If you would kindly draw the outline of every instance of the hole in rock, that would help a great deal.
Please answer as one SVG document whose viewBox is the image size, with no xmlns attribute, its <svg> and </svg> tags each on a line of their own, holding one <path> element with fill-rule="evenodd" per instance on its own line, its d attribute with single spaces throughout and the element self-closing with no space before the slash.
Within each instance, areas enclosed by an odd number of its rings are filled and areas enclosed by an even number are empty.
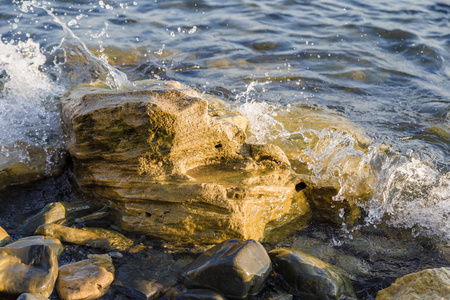
<svg viewBox="0 0 450 300">
<path fill-rule="evenodd" d="M 217 150 L 218 149 L 223 147 L 222 144 L 218 143 L 220 144 L 218 144 L 214 146 Z"/>
<path fill-rule="evenodd" d="M 151 213 L 146 212 L 145 215 L 147 217 L 151 217 L 152 216 Z"/>
<path fill-rule="evenodd" d="M 303 182 L 301 182 L 295 185 L 295 189 L 298 193 L 299 192 L 307 187 L 307 185 Z"/>
</svg>

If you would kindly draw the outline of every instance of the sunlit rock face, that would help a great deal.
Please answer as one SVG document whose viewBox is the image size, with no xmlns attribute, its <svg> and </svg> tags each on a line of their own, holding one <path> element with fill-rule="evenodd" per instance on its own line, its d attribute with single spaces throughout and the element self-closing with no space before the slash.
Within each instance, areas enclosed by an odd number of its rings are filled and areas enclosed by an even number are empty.
<svg viewBox="0 0 450 300">
<path fill-rule="evenodd" d="M 283 151 L 277 146 L 247 144 L 245 131 L 246 121 L 242 116 L 225 112 L 208 112 L 208 103 L 192 90 L 183 88 L 180 84 L 155 82 L 141 82 L 132 91 L 114 92 L 98 86 L 84 85 L 75 87 L 61 102 L 64 132 L 67 136 L 67 148 L 73 159 L 75 172 L 79 183 L 83 190 L 112 207 L 115 220 L 123 229 L 180 242 L 213 243 L 231 238 L 256 239 L 262 238 L 267 223 L 278 218 L 289 211 L 293 199 L 298 197 L 295 187 L 298 182 L 291 169 L 289 161 Z"/>
</svg>

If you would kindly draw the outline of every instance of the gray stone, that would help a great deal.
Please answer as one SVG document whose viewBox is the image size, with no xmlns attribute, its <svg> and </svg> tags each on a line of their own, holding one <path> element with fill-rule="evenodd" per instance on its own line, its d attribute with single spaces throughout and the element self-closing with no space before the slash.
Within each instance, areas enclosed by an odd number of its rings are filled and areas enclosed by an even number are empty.
<svg viewBox="0 0 450 300">
<path fill-rule="evenodd" d="M 31 246 L 25 246 L 18 248 L 0 248 L 0 292 L 7 294 L 18 295 L 24 293 L 39 293 L 47 297 L 52 293 L 58 273 L 58 263 L 56 254 L 54 248 L 48 245 L 35 245 Z"/>
<path fill-rule="evenodd" d="M 312 256 L 306 254 L 299 251 L 280 248 L 270 251 L 269 255 L 272 260 L 274 270 L 281 275 L 284 279 L 292 288 L 296 296 L 314 299 L 339 299 L 342 297 L 356 298 L 350 280 L 345 276 L 343 271 L 336 267 L 322 261 Z"/>
<path fill-rule="evenodd" d="M 44 224 L 54 223 L 59 222 L 65 220 L 66 214 L 66 209 L 64 204 L 59 202 L 53 202 L 55 203 L 50 203 L 45 206 L 39 213 L 28 218 L 25 223 L 20 229 L 26 233 L 31 233 L 35 232 L 38 227 Z"/>
<path fill-rule="evenodd" d="M 227 297 L 236 298 L 244 298 L 250 295 L 254 295 L 259 293 L 263 287 L 265 282 L 271 271 L 271 262 L 264 248 L 259 242 L 252 240 L 247 241 L 234 239 L 225 241 L 208 250 L 198 257 L 187 269 L 184 274 L 192 283 L 214 289 L 219 291 Z"/>
<path fill-rule="evenodd" d="M 193 260 L 183 260 L 179 259 L 175 261 L 169 254 L 153 253 L 147 258 L 137 259 L 129 259 L 117 269 L 115 281 L 113 282 L 114 287 L 120 287 L 128 289 L 125 294 L 137 294 L 142 295 L 138 298 L 149 299 L 155 299 L 162 295 L 173 286 L 177 283 L 179 275 L 185 266 Z"/>
</svg>

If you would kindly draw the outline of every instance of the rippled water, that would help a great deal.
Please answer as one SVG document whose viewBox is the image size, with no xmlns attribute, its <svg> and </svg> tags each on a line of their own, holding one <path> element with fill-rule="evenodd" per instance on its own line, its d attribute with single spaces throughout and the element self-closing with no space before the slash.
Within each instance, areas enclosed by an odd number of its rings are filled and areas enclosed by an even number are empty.
<svg viewBox="0 0 450 300">
<path fill-rule="evenodd" d="M 450 5 L 444 1 L 419 0 L 415 1 L 312 1 L 307 0 L 265 1 L 138 0 L 134 1 L 59 1 L 3 1 L 0 5 L 0 91 L 0 145 L 3 152 L 9 152 L 5 147 L 18 139 L 37 144 L 61 143 L 56 99 L 73 84 L 98 79 L 111 80 L 111 85 L 127 82 L 121 72 L 131 80 L 153 78 L 178 80 L 205 93 L 217 95 L 251 120 L 250 140 L 257 143 L 274 142 L 292 149 L 307 147 L 297 157 L 317 177 L 332 178 L 337 174 L 342 196 L 357 195 L 362 182 L 371 186 L 375 195 L 360 204 L 367 214 L 366 222 L 377 224 L 383 220 L 396 227 L 412 229 L 414 234 L 430 235 L 450 242 Z M 372 171 L 349 175 L 350 161 L 362 170 L 369 166 Z M 365 132 L 363 149 L 350 131 Z M 46 10 L 50 11 L 65 25 L 61 26 Z M 85 48 L 85 44 L 99 59 L 92 58 Z M 109 66 L 106 61 L 110 62 L 118 71 Z"/>
</svg>

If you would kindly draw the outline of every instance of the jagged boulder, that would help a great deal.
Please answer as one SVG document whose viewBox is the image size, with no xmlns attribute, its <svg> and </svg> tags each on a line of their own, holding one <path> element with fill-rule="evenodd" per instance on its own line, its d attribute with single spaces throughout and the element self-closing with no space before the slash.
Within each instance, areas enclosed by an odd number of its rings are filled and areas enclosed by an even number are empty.
<svg viewBox="0 0 450 300">
<path fill-rule="evenodd" d="M 184 242 L 216 243 L 230 238 L 259 239 L 263 236 L 266 223 L 279 218 L 290 210 L 292 201 L 296 197 L 298 180 L 293 174 L 288 158 L 279 147 L 272 145 L 254 145 L 246 143 L 245 122 L 239 115 L 221 112 L 208 114 L 208 103 L 193 91 L 176 84 L 148 81 L 135 84 L 134 91 L 116 92 L 98 86 L 84 85 L 74 87 L 61 102 L 63 129 L 68 138 L 67 148 L 73 159 L 75 174 L 82 189 L 110 206 L 116 223 L 125 230 L 161 237 L 171 241 Z"/>
</svg>

